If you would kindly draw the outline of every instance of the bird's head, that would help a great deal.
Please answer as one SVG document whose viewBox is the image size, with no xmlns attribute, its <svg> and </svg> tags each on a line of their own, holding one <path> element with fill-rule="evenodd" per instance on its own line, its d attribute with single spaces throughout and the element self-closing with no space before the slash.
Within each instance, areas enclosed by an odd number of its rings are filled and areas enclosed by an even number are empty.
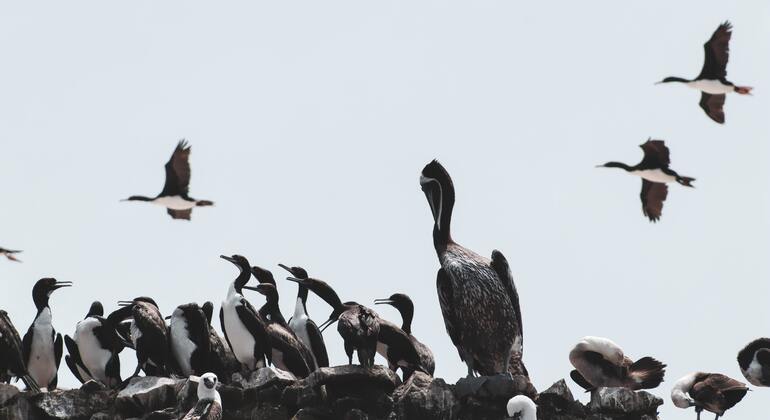
<svg viewBox="0 0 770 420">
<path fill-rule="evenodd" d="M 342 312 L 346 309 L 335 291 L 324 281 L 313 278 L 307 278 L 303 279 L 294 277 L 287 277 L 287 280 L 297 283 L 306 287 L 311 291 L 322 299 L 333 308 L 333 310 L 329 318 L 319 327 L 322 331 L 337 320 Z"/>
<path fill-rule="evenodd" d="M 250 272 L 250 265 L 248 261 L 243 255 L 234 254 L 230 256 L 220 255 L 220 258 L 230 262 L 240 269 L 241 271 Z"/>
<path fill-rule="evenodd" d="M 213 373 L 209 372 L 202 375 L 199 382 L 197 391 L 197 395 L 199 400 L 218 400 L 218 395 L 216 389 L 218 382 L 218 377 Z"/>
<path fill-rule="evenodd" d="M 252 266 L 251 271 L 252 275 L 256 278 L 258 282 L 262 284 L 262 283 L 276 285 L 276 282 L 273 275 L 270 271 L 258 266 Z"/>
<path fill-rule="evenodd" d="M 66 287 L 71 287 L 73 282 L 67 281 L 58 281 L 54 278 L 44 278 L 37 281 L 32 290 L 33 301 L 35 302 L 37 308 L 40 309 L 48 305 L 48 301 L 50 296 L 55 290 Z"/>
<path fill-rule="evenodd" d="M 278 264 L 279 266 L 289 272 L 293 277 L 301 279 L 304 279 L 308 278 L 308 274 L 306 270 L 303 268 L 298 266 L 294 266 L 290 267 L 286 265 L 282 264 Z"/>
<path fill-rule="evenodd" d="M 104 312 L 103 306 L 101 302 L 97 301 L 94 301 L 91 305 L 88 312 L 86 316 L 86 318 L 94 316 L 103 316 Z"/>
<path fill-rule="evenodd" d="M 424 167 L 421 173 L 420 180 L 421 188 L 425 195 L 429 204 L 434 220 L 436 228 L 440 231 L 447 228 L 451 217 L 452 206 L 454 202 L 454 189 L 452 179 L 446 170 L 437 160 L 433 160 Z"/>
<path fill-rule="evenodd" d="M 535 420 L 537 408 L 534 402 L 529 398 L 523 395 L 517 395 L 509 400 L 506 407 L 507 413 L 510 418 L 520 420 Z"/>
</svg>

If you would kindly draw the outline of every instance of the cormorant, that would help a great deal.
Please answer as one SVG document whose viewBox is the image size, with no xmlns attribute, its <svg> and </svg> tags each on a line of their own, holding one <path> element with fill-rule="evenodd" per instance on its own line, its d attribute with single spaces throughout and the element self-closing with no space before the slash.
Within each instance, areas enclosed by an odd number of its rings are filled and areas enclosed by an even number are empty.
<svg viewBox="0 0 770 420">
<path fill-rule="evenodd" d="M 324 340 L 320 330 L 314 321 L 309 317 L 306 306 L 308 294 L 308 289 L 303 285 L 298 283 L 298 290 L 297 299 L 293 316 L 288 321 L 290 327 L 302 342 L 311 349 L 315 360 L 318 367 L 329 367 L 329 362 L 328 355 Z M 289 267 L 282 264 L 278 265 L 288 271 L 294 277 L 302 279 L 309 278 L 306 270 L 301 267 Z"/>
<path fill-rule="evenodd" d="M 71 281 L 58 281 L 53 278 L 44 278 L 37 281 L 32 291 L 33 300 L 37 310 L 35 318 L 22 340 L 24 357 L 29 375 L 33 378 L 40 388 L 50 391 L 56 388 L 58 380 L 58 371 L 63 351 L 62 334 L 57 334 L 52 324 L 52 314 L 49 305 L 49 297 L 56 289 L 73 286 Z"/>
<path fill-rule="evenodd" d="M 376 299 L 374 304 L 387 304 L 391 305 L 397 309 L 401 315 L 402 319 L 402 324 L 401 329 L 407 334 L 415 349 L 419 358 L 419 363 L 428 374 L 433 375 L 435 370 L 435 362 L 433 354 L 429 348 L 418 340 L 411 332 L 411 327 L 414 311 L 414 304 L 407 294 L 396 293 L 385 299 Z M 404 368 L 404 379 L 408 378 L 412 373 L 408 368 Z"/>
</svg>

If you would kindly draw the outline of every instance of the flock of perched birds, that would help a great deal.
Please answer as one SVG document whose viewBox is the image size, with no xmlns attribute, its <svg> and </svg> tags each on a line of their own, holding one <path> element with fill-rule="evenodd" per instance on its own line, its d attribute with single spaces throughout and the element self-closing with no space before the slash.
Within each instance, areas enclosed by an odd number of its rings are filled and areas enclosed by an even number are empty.
<svg viewBox="0 0 770 420">
<path fill-rule="evenodd" d="M 145 296 L 118 302 L 119 307 L 106 315 L 102 303 L 94 301 L 72 337 L 59 335 L 53 327 L 50 297 L 57 290 L 73 284 L 44 277 L 31 289 L 37 315 L 22 339 L 5 311 L 0 311 L 0 380 L 21 379 L 32 393 L 55 389 L 64 346 L 69 353 L 63 359 L 80 382 L 97 381 L 110 388 L 121 388 L 141 373 L 152 376 L 199 376 L 198 403 L 184 419 L 221 419 L 221 400 L 216 390 L 218 381 L 229 382 L 234 372 L 246 373 L 270 365 L 302 378 L 321 367 L 330 366 L 323 331 L 336 322 L 350 364 L 355 352 L 360 366 L 372 367 L 376 353 L 383 356 L 393 371 L 401 370 L 405 381 L 418 371 L 432 376 L 435 368 L 433 353 L 411 333 L 414 305 L 406 294 L 396 293 L 373 303 L 392 305 L 402 314 L 401 326 L 380 317 L 374 310 L 360 303 L 342 300 L 329 283 L 310 276 L 304 268 L 279 264 L 289 275 L 286 280 L 297 284 L 296 307 L 288 322 L 280 311 L 277 283 L 271 271 L 253 265 L 243 255 L 220 256 L 239 270 L 229 285 L 218 312 L 223 338 L 211 327 L 214 305 L 210 302 L 178 305 L 165 319 L 153 298 Z M 435 280 L 446 330 L 467 368 L 469 377 L 503 374 L 529 375 L 523 361 L 523 326 L 518 294 L 507 259 L 496 249 L 488 259 L 456 243 L 449 232 L 456 193 L 449 172 L 435 159 L 423 168 L 419 181 L 433 215 L 433 241 L 440 265 Z M 663 381 L 666 365 L 651 357 L 630 360 L 619 346 L 607 338 L 585 337 L 569 353 L 572 380 L 590 392 L 601 387 L 624 387 L 634 390 L 655 388 Z M 724 123 L 723 104 L 727 93 L 749 94 L 752 88 L 736 86 L 725 78 L 731 24 L 722 23 L 705 46 L 706 59 L 700 75 L 692 80 L 670 77 L 660 83 L 681 82 L 701 91 L 701 107 L 715 122 Z M 691 187 L 694 178 L 682 176 L 670 168 L 669 151 L 662 140 L 650 140 L 641 145 L 645 158 L 635 166 L 610 161 L 602 167 L 620 168 L 643 179 L 641 197 L 643 212 L 652 222 L 660 219 L 669 182 Z M 695 372 L 675 382 L 670 399 L 679 408 L 694 407 L 699 419 L 703 409 L 716 414 L 717 419 L 746 396 L 748 386 L 723 374 Z M 193 208 L 213 205 L 212 201 L 189 197 L 190 148 L 184 140 L 178 144 L 167 164 L 164 189 L 156 197 L 130 196 L 127 201 L 145 201 L 165 207 L 172 218 L 190 220 Z M 770 387 L 770 338 L 760 338 L 747 345 L 738 355 L 738 364 L 745 378 L 754 386 Z M 332 313 L 319 327 L 308 315 L 306 305 L 310 291 L 329 305 Z M 534 420 L 537 407 L 527 396 L 516 396 L 507 405 L 508 415 Z M 127 347 L 135 352 L 137 366 L 130 378 L 120 378 L 121 352 Z M 244 294 L 244 290 L 256 291 L 264 303 L 257 309 Z M 0 253 L 14 262 L 19 251 L 0 248 Z"/>
</svg>

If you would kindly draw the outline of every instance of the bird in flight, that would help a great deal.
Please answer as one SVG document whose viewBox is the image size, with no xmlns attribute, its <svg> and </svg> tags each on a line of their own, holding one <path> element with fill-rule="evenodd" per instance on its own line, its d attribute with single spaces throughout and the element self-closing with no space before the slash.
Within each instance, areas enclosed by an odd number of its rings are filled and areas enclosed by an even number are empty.
<svg viewBox="0 0 770 420">
<path fill-rule="evenodd" d="M 22 262 L 13 255 L 22 252 L 21 250 L 15 250 L 7 249 L 0 247 L 0 255 L 4 256 L 8 259 L 12 261 L 18 262 Z"/>
</svg>

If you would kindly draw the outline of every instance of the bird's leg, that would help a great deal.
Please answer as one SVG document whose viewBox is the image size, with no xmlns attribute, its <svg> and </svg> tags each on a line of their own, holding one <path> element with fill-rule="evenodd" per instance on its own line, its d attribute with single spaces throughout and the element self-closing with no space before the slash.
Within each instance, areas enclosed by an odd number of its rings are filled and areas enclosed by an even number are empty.
<svg viewBox="0 0 770 420">
<path fill-rule="evenodd" d="M 473 365 L 472 359 L 473 358 L 465 356 L 465 361 L 467 365 L 468 371 L 468 373 L 467 377 L 469 378 L 473 378 L 477 376 L 475 373 Z"/>
</svg>

